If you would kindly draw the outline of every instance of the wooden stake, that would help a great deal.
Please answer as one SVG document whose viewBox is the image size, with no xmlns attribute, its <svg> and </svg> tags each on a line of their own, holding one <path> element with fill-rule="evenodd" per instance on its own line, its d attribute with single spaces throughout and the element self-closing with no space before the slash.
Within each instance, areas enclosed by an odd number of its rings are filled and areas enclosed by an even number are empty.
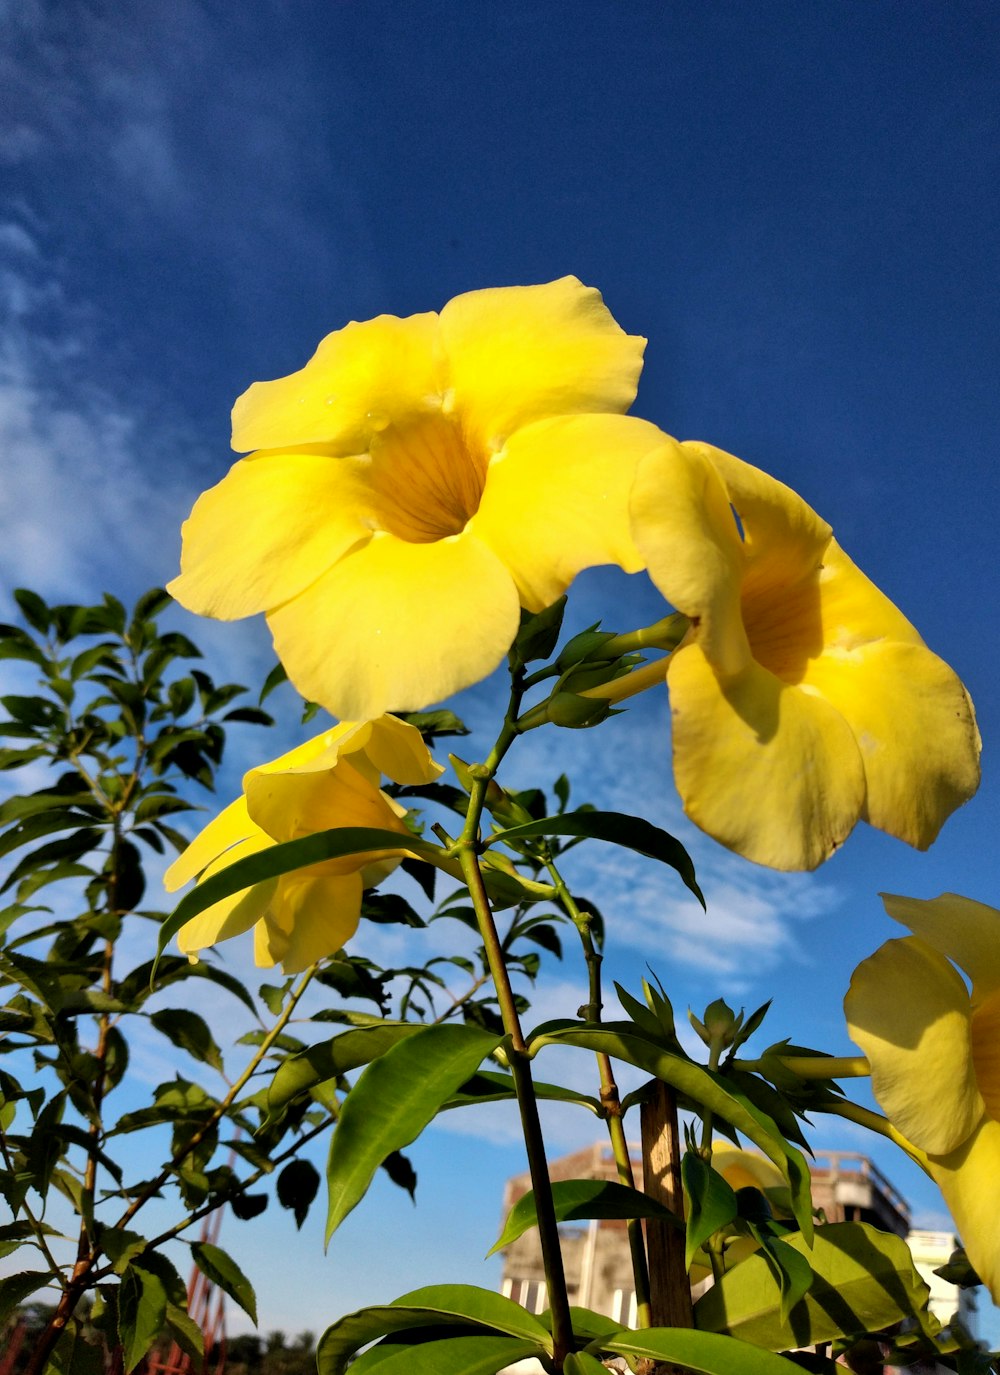
<svg viewBox="0 0 1000 1375">
<path fill-rule="evenodd" d="M 683 1219 L 684 1203 L 681 1176 L 681 1145 L 675 1095 L 664 1083 L 657 1081 L 650 1098 L 641 1104 L 641 1128 L 644 1192 Z M 646 1231 L 652 1326 L 694 1328 L 689 1279 L 685 1265 L 685 1237 L 681 1230 L 660 1219 L 647 1219 Z M 663 1372 L 683 1369 L 661 1364 L 655 1368 Z"/>
</svg>

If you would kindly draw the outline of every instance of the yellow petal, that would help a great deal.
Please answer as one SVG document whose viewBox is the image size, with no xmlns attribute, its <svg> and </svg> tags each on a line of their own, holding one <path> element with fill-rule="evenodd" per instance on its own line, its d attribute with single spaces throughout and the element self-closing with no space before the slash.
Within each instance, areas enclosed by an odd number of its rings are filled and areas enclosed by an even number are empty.
<svg viewBox="0 0 1000 1375">
<path fill-rule="evenodd" d="M 848 652 L 870 642 L 886 639 L 922 646 L 923 642 L 918 632 L 903 614 L 857 566 L 832 538 L 824 551 L 820 586 L 824 644 L 832 648 Z"/>
<path fill-rule="evenodd" d="M 275 841 L 286 841 L 336 827 L 368 827 L 393 830 L 408 835 L 406 828 L 375 786 L 358 772 L 347 759 L 342 759 L 335 769 L 324 772 L 278 773 L 259 771 L 248 774 L 245 782 L 247 806 L 251 818 Z M 363 859 L 353 855 L 331 862 L 349 869 L 357 868 L 370 857 L 365 855 Z"/>
<path fill-rule="evenodd" d="M 977 1085 L 983 1098 L 987 1114 L 1000 1121 L 1000 990 L 995 990 L 992 994 L 973 1006 L 971 1029 L 972 1059 Z"/>
<path fill-rule="evenodd" d="M 857 819 L 865 796 L 861 759 L 851 731 L 841 717 L 821 699 L 785 685 L 757 664 L 750 664 L 741 675 L 721 681 L 697 643 L 687 643 L 670 657 L 667 674 L 672 716 L 674 777 L 686 811 L 695 823 L 726 846 L 759 863 L 782 870 L 813 869 L 844 841 Z"/>
<path fill-rule="evenodd" d="M 181 574 L 168 585 L 173 596 L 191 611 L 223 619 L 233 619 L 270 609 L 307 587 L 350 549 L 371 537 L 370 495 L 356 461 L 313 454 L 279 453 L 258 455 L 235 464 L 226 477 L 200 497 L 182 528 Z"/>
<path fill-rule="evenodd" d="M 948 816 L 974 794 L 979 782 L 980 741 L 970 700 L 960 680 L 947 665 L 922 644 L 883 640 L 851 650 L 827 649 L 807 666 L 804 682 L 814 688 L 844 716 L 857 738 L 865 768 L 867 795 L 863 817 L 874 826 L 922 850 L 931 845 Z"/>
<path fill-rule="evenodd" d="M 881 897 L 888 915 L 909 928 L 914 934 L 959 965 L 970 977 L 973 987 L 973 1002 L 977 1003 L 1000 989 L 1000 910 L 960 895 L 948 893 L 926 900 L 883 893 Z"/>
<path fill-rule="evenodd" d="M 189 955 L 218 942 L 243 933 L 255 923 L 267 908 L 276 887 L 276 880 L 268 880 L 239 891 L 207 908 L 179 929 L 177 942 L 182 952 Z M 242 841 L 210 864 L 203 877 L 211 877 L 237 861 L 269 848 L 272 843 L 268 837 L 255 829 L 254 835 Z"/>
<path fill-rule="evenodd" d="M 888 942 L 856 968 L 844 1004 L 850 1035 L 865 1053 L 871 1065 L 873 1094 L 895 1127 L 918 1147 L 935 1156 L 954 1150 L 970 1135 L 984 1114 L 984 1103 L 976 1083 L 971 1051 L 970 1006 L 969 993 L 953 966 L 937 951 L 920 939 L 912 937 Z"/>
<path fill-rule="evenodd" d="M 801 578 L 811 576 L 819 567 L 831 535 L 831 527 L 817 515 L 797 493 L 765 472 L 713 446 L 689 441 L 682 446 L 687 451 L 696 450 L 713 464 L 725 485 L 729 499 L 743 526 L 748 579 L 753 595 L 788 588 Z"/>
<path fill-rule="evenodd" d="M 437 315 L 428 313 L 404 318 L 385 315 L 363 322 L 353 322 L 325 337 L 305 367 L 283 378 L 253 384 L 237 401 L 233 410 L 233 448 L 240 452 L 258 449 L 291 448 L 303 444 L 322 444 L 338 455 L 366 452 L 372 435 L 388 425 L 440 407 L 442 383 Z"/>
<path fill-rule="evenodd" d="M 733 1147 L 712 1147 L 712 1167 L 721 1174 L 734 1190 L 750 1186 L 759 1190 L 787 1188 L 787 1181 L 776 1165 L 765 1157 L 752 1152 Z"/>
<path fill-rule="evenodd" d="M 570 276 L 547 284 L 472 291 L 452 299 L 441 312 L 440 324 L 456 411 L 472 444 L 486 452 L 494 451 L 517 429 L 540 418 L 585 412 L 626 411 L 635 397 L 645 340 L 624 334 L 604 305 L 600 293 Z"/>
<path fill-rule="evenodd" d="M 640 460 L 630 499 L 632 531 L 639 552 L 655 585 L 672 605 L 697 623 L 697 640 L 716 669 L 726 676 L 738 674 L 749 665 L 750 652 L 741 617 L 740 594 L 744 555 L 725 486 L 711 461 L 699 447 L 669 441 Z"/>
<path fill-rule="evenodd" d="M 232 847 L 256 834 L 258 829 L 249 818 L 245 797 L 237 799 L 209 822 L 167 869 L 163 877 L 164 888 L 170 893 L 177 890 L 199 874 L 211 863 Z"/>
<path fill-rule="evenodd" d="M 959 1149 L 947 1155 L 932 1157 L 929 1163 L 931 1173 L 940 1188 L 972 1265 L 988 1289 L 994 1302 L 1000 1305 L 1000 1232 L 996 1221 L 1000 1203 L 1000 1123 L 988 1118 Z"/>
<path fill-rule="evenodd" d="M 246 775 L 244 781 L 253 773 L 308 773 L 328 771 L 336 767 L 340 757 L 366 750 L 371 734 L 371 723 L 346 721 L 339 723 L 271 761 L 257 766 Z"/>
<path fill-rule="evenodd" d="M 282 876 L 278 894 L 258 930 L 255 957 L 258 964 L 281 963 L 287 975 L 300 972 L 318 960 L 335 953 L 355 932 L 359 923 L 363 884 L 358 872 L 344 875 L 327 875 L 295 874 Z"/>
<path fill-rule="evenodd" d="M 398 783 L 413 786 L 433 781 L 444 772 L 444 767 L 434 760 L 418 729 L 390 715 L 384 715 L 370 724 L 370 737 L 365 751 L 368 758 L 382 774 Z"/>
<path fill-rule="evenodd" d="M 497 554 L 515 578 L 522 606 L 537 612 L 557 599 L 582 569 L 602 564 L 616 564 L 633 573 L 643 566 L 629 529 L 628 496 L 639 460 L 666 438 L 653 424 L 631 417 L 593 414 L 545 419 L 517 431 L 491 463 L 479 510 L 470 523 L 470 529 Z"/>
<path fill-rule="evenodd" d="M 425 544 L 408 544 L 384 533 L 344 559 L 305 592 L 268 616 L 278 654 L 299 691 L 340 717 L 355 721 L 378 717 L 388 710 L 419 710 L 488 675 L 503 660 L 519 625 L 518 599 L 512 578 L 493 553 L 469 534 Z"/>
</svg>

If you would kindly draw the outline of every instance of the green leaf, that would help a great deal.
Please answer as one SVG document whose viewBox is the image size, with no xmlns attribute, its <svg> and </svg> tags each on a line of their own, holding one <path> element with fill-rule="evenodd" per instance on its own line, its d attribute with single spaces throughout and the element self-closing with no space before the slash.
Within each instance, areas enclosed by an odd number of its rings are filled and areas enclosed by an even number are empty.
<svg viewBox="0 0 1000 1375">
<path fill-rule="evenodd" d="M 166 1313 L 167 1295 L 165 1285 L 159 1275 L 133 1265 L 124 1270 L 118 1293 L 118 1329 L 126 1375 L 139 1364 L 161 1332 Z"/>
<path fill-rule="evenodd" d="M 812 1268 L 809 1259 L 784 1242 L 782 1238 L 763 1234 L 756 1224 L 750 1224 L 750 1232 L 760 1244 L 760 1254 L 769 1265 L 780 1288 L 779 1320 L 782 1325 L 787 1323 L 792 1309 L 811 1287 L 813 1278 Z"/>
<path fill-rule="evenodd" d="M 880 1232 L 866 1223 L 830 1223 L 816 1229 L 811 1250 L 800 1232 L 786 1233 L 782 1244 L 803 1256 L 813 1270 L 809 1290 L 791 1309 L 785 1323 L 780 1318 L 781 1286 L 766 1258 L 757 1252 L 729 1271 L 695 1306 L 695 1322 L 701 1330 L 714 1332 L 725 1331 L 763 1347 L 778 1350 L 819 1343 L 841 1337 L 876 1332 L 913 1315 L 928 1334 L 933 1336 L 934 1322 L 925 1311 L 929 1290 L 916 1271 L 906 1242 L 893 1234 Z"/>
<path fill-rule="evenodd" d="M 200 883 L 182 899 L 161 927 L 158 948 L 160 952 L 184 924 L 215 903 L 247 887 L 312 864 L 374 850 L 398 850 L 404 846 L 408 851 L 437 859 L 441 854 L 440 849 L 411 835 L 403 836 L 398 832 L 374 828 L 342 827 L 319 832 L 300 839 L 274 845 L 256 854 L 235 862 Z"/>
<path fill-rule="evenodd" d="M 530 1039 L 528 1052 L 533 1055 L 546 1044 L 569 1044 L 612 1056 L 633 1064 L 666 1083 L 691 1102 L 711 1111 L 753 1142 L 781 1169 L 789 1183 L 795 1218 L 807 1239 L 812 1235 L 812 1207 L 809 1172 L 804 1158 L 799 1151 L 785 1140 L 775 1123 L 743 1095 L 733 1090 L 724 1077 L 643 1037 L 631 1023 L 592 1024 L 573 1022 L 554 1022 L 543 1025 Z"/>
<path fill-rule="evenodd" d="M 682 1227 L 682 1221 L 668 1209 L 640 1191 L 611 1181 L 582 1179 L 552 1182 L 552 1192 L 557 1222 L 596 1219 L 662 1218 Z M 487 1254 L 487 1258 L 510 1244 L 530 1228 L 537 1225 L 534 1190 L 528 1190 L 515 1204 L 509 1213 L 500 1236 Z"/>
<path fill-rule="evenodd" d="M 166 1327 L 175 1342 L 196 1362 L 195 1369 L 201 1368 L 204 1361 L 204 1336 L 201 1329 L 184 1308 L 168 1300 L 166 1307 L 165 1322 Z"/>
<path fill-rule="evenodd" d="M 108 1227 L 101 1234 L 100 1243 L 101 1249 L 111 1262 L 115 1273 L 121 1275 L 133 1259 L 141 1254 L 148 1244 L 147 1238 L 137 1233 L 121 1228 Z"/>
<path fill-rule="evenodd" d="M 421 1030 L 420 1024 L 387 1022 L 342 1033 L 327 1041 L 316 1044 L 282 1062 L 275 1075 L 267 1094 L 268 1125 L 290 1101 L 316 1084 L 339 1077 L 351 1070 L 371 1063 L 396 1044 Z"/>
<path fill-rule="evenodd" d="M 377 1370 L 380 1375 L 496 1375 L 497 1371 L 525 1358 L 540 1354 L 538 1343 L 484 1333 L 483 1334 L 425 1341 L 412 1346 L 396 1342 L 374 1348 L 360 1357 L 351 1368 L 352 1375 L 365 1375 L 368 1370 Z"/>
<path fill-rule="evenodd" d="M 390 1049 L 368 1066 L 347 1096 L 332 1138 L 328 1169 L 329 1204 L 326 1235 L 327 1242 L 341 1222 L 365 1194 L 383 1158 L 413 1142 L 442 1106 L 500 1043 L 502 1037 L 467 1026 L 441 1025 L 424 1027 Z"/>
<path fill-rule="evenodd" d="M 607 1367 L 593 1355 L 585 1351 L 570 1353 L 566 1356 L 563 1367 L 564 1375 L 607 1375 Z"/>
<path fill-rule="evenodd" d="M 249 1281 L 232 1258 L 218 1246 L 205 1242 L 191 1243 L 192 1256 L 197 1266 L 209 1281 L 219 1287 L 242 1308 L 256 1325 L 257 1321 L 255 1292 Z"/>
<path fill-rule="evenodd" d="M 677 871 L 685 885 L 705 908 L 704 898 L 697 883 L 693 864 L 685 849 L 674 837 L 643 819 L 616 812 L 590 811 L 582 809 L 503 830 L 491 837 L 488 844 L 542 836 L 561 835 L 599 840 L 618 845 L 668 865 Z"/>
<path fill-rule="evenodd" d="M 511 1075 L 499 1072 L 481 1070 L 471 1077 L 444 1106 L 447 1110 L 489 1102 L 505 1101 L 517 1098 Z M 599 1100 L 577 1091 L 536 1080 L 533 1084 L 535 1097 L 540 1100 L 565 1102 L 584 1107 L 598 1115 L 602 1110 Z"/>
<path fill-rule="evenodd" d="M 44 634 L 48 631 L 51 621 L 51 613 L 47 605 L 40 595 L 29 589 L 19 588 L 14 590 L 13 596 L 25 619 L 32 628 Z"/>
<path fill-rule="evenodd" d="M 25 1298 L 46 1286 L 52 1277 L 49 1271 L 27 1271 L 0 1278 L 0 1329 Z"/>
<path fill-rule="evenodd" d="M 320 1174 L 309 1160 L 302 1158 L 290 1161 L 277 1177 L 277 1195 L 279 1203 L 284 1207 L 293 1211 L 297 1228 L 300 1229 L 307 1215 L 309 1207 L 317 1194 L 320 1182 Z"/>
<path fill-rule="evenodd" d="M 732 1221 L 738 1215 L 738 1202 L 735 1192 L 725 1179 L 693 1151 L 687 1151 L 682 1158 L 681 1167 L 682 1180 L 687 1199 L 686 1246 L 685 1267 L 689 1270 L 695 1254 L 709 1237 Z"/>
<path fill-rule="evenodd" d="M 202 1016 L 187 1009 L 160 1009 L 151 1014 L 150 1020 L 155 1028 L 175 1045 L 191 1054 L 195 1059 L 208 1064 L 219 1072 L 223 1072 L 222 1054 Z"/>
<path fill-rule="evenodd" d="M 651 1328 L 640 1331 L 624 1331 L 591 1344 L 586 1350 L 604 1351 L 678 1365 L 697 1375 L 766 1375 L 797 1375 L 799 1367 L 792 1362 L 761 1348 L 725 1335 L 687 1329 Z"/>
<path fill-rule="evenodd" d="M 317 1375 L 343 1375 L 356 1351 L 387 1334 L 425 1327 L 448 1325 L 481 1327 L 486 1331 L 520 1339 L 551 1355 L 552 1336 L 538 1320 L 512 1301 L 498 1294 L 474 1286 L 454 1284 L 431 1286 L 407 1293 L 388 1305 L 363 1309 L 343 1317 L 326 1330 L 317 1349 Z"/>
</svg>

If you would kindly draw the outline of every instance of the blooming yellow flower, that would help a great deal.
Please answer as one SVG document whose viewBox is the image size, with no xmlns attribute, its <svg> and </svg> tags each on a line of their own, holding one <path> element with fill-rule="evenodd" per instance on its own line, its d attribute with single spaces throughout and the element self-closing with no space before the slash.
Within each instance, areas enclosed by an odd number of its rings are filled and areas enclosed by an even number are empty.
<svg viewBox="0 0 1000 1375">
<path fill-rule="evenodd" d="M 850 1033 L 870 1061 L 874 1095 L 895 1128 L 926 1156 L 926 1167 L 939 1186 L 973 1265 L 995 1300 L 1000 1303 L 1000 1116 L 1000 910 L 951 893 L 927 901 L 883 894 L 886 911 L 916 934 L 888 942 L 856 969 L 844 1005 Z M 955 962 L 971 979 L 971 993 L 951 962 Z"/>
<path fill-rule="evenodd" d="M 828 525 L 791 489 L 745 462 L 705 444 L 668 442 L 641 461 L 632 495 L 633 534 L 651 577 L 666 598 L 691 619 L 691 629 L 668 661 L 675 779 L 687 813 L 696 824 L 734 851 L 777 869 L 813 869 L 843 842 L 859 818 L 922 849 L 932 843 L 944 821 L 978 787 L 980 742 L 970 698 L 955 673 L 926 647 L 914 627 L 839 548 Z"/>
<path fill-rule="evenodd" d="M 210 877 L 234 862 L 271 846 L 339 826 L 375 828 L 410 834 L 402 820 L 406 810 L 379 790 L 381 774 L 410 786 L 431 781 L 443 771 L 432 759 L 417 729 L 389 715 L 373 722 L 342 723 L 271 762 L 250 770 L 243 778 L 244 793 L 204 828 L 166 872 L 164 884 L 172 892 L 196 876 Z M 282 965 L 291 974 L 338 950 L 357 930 L 363 890 L 380 882 L 408 852 L 403 844 L 399 851 L 369 852 L 315 864 L 255 885 L 216 903 L 182 926 L 177 936 L 182 952 L 192 955 L 209 945 L 255 928 L 255 961 L 260 966 Z"/>
<path fill-rule="evenodd" d="M 183 532 L 182 572 L 169 589 L 190 610 L 227 620 L 265 611 L 279 656 L 299 691 L 343 719 L 369 719 L 389 709 L 420 709 L 485 676 L 499 664 L 517 632 L 520 606 L 537 612 L 558 598 L 581 569 L 606 562 L 641 568 L 628 528 L 627 495 L 638 458 L 662 439 L 654 425 L 622 415 L 634 400 L 645 340 L 624 334 L 597 292 L 569 276 L 550 284 L 475 291 L 453 298 L 441 312 L 354 322 L 325 338 L 305 368 L 280 380 L 255 384 L 238 400 L 233 413 L 233 447 L 254 452 L 198 500 Z"/>
</svg>

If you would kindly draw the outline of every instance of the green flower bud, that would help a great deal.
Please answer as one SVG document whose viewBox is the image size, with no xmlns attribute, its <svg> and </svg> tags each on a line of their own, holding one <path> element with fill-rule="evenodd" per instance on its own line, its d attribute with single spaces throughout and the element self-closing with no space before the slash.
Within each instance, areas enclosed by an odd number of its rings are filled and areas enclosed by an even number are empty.
<svg viewBox="0 0 1000 1375">
<path fill-rule="evenodd" d="M 607 702 L 601 699 L 583 697 L 571 692 L 562 691 L 555 694 L 546 705 L 548 719 L 554 724 L 568 728 L 584 728 L 600 724 L 611 712 L 611 708 Z"/>
</svg>

